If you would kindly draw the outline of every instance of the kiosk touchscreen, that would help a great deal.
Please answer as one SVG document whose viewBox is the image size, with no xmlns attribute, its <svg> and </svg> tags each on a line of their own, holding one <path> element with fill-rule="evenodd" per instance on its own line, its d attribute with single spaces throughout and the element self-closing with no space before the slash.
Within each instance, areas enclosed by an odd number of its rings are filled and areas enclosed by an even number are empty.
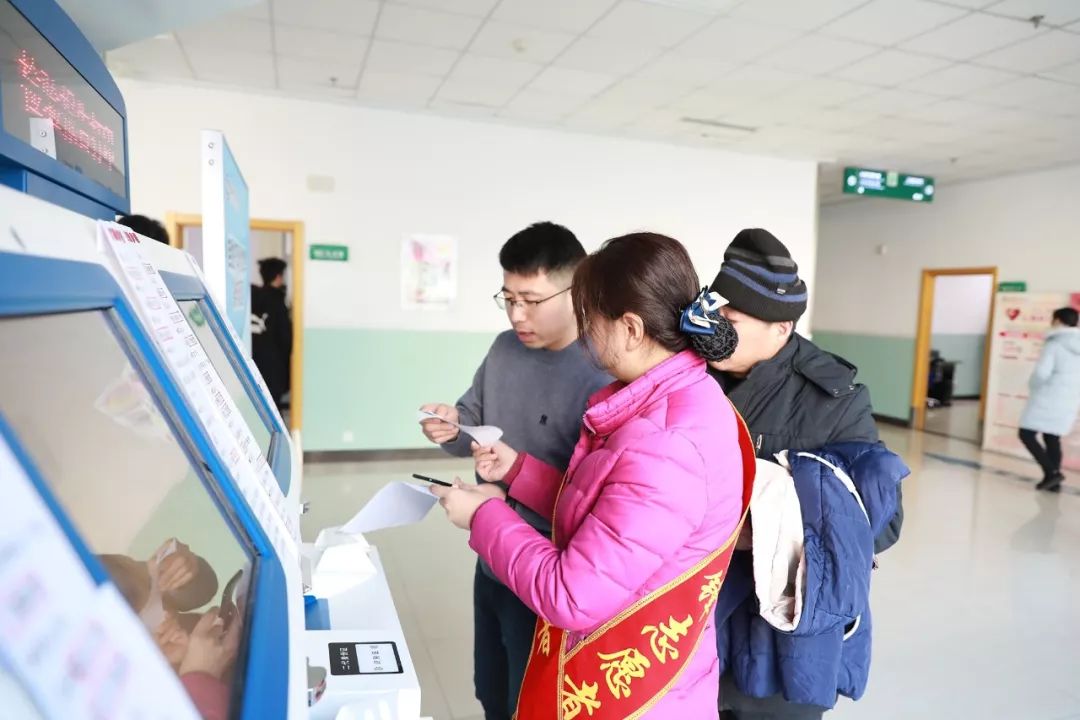
<svg viewBox="0 0 1080 720">
<path fill-rule="evenodd" d="M 258 410 L 252 396 L 253 392 L 241 378 L 234 363 L 230 360 L 221 340 L 211 325 L 212 317 L 201 301 L 178 299 L 178 303 L 203 348 L 238 408 L 246 423 L 255 437 L 263 456 L 272 462 L 271 447 L 275 430 L 273 422 Z M 287 493 L 287 485 L 281 489 Z"/>
<path fill-rule="evenodd" d="M 267 665 L 266 637 L 258 663 L 249 664 L 257 629 L 267 627 L 268 613 L 258 619 L 260 596 L 279 606 L 283 588 L 260 595 L 260 583 L 282 571 L 272 554 L 258 552 L 247 526 L 203 459 L 209 457 L 182 428 L 161 387 L 148 379 L 155 377 L 134 333 L 114 308 L 50 310 L 40 296 L 31 302 L 13 300 L 0 288 L 0 412 L 87 546 L 105 569 L 205 718 L 279 718 L 284 710 L 285 672 Z M 0 252 L 0 280 L 18 285 L 13 276 L 23 270 L 10 256 Z M 278 654 L 287 655 L 287 638 L 275 633 Z M 77 267 L 82 264 L 38 260 L 34 262 Z M 267 693 L 265 683 L 272 678 L 278 689 Z M 261 691 L 248 692 L 253 677 Z M 278 710 L 268 715 L 264 701 Z M 70 296 L 79 296 L 77 288 L 67 287 Z"/>
</svg>

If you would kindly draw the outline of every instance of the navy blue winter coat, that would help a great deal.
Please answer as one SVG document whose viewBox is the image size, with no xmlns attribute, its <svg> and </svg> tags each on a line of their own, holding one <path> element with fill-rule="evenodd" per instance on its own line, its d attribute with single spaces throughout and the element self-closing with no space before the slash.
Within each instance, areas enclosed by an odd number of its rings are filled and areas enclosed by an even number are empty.
<svg viewBox="0 0 1080 720">
<path fill-rule="evenodd" d="M 870 581 L 874 562 L 874 540 L 896 515 L 899 484 L 910 472 L 902 460 L 882 445 L 866 443 L 840 443 L 812 452 L 848 473 L 865 504 L 866 514 L 830 468 L 814 459 L 802 457 L 795 451 L 789 453 L 792 476 L 799 498 L 803 522 L 807 576 L 801 620 L 793 633 L 778 632 L 758 614 L 750 552 L 738 552 L 733 560 L 716 609 L 717 641 L 721 672 L 731 672 L 737 687 L 746 695 L 763 698 L 781 693 L 790 702 L 833 708 L 840 694 L 857 700 L 863 695 L 868 681 L 871 657 Z"/>
</svg>

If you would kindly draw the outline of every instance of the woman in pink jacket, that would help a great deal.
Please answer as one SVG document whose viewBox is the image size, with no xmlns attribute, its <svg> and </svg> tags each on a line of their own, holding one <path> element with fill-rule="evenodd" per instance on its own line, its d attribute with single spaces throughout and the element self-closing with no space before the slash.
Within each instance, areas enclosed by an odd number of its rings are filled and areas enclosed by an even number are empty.
<svg viewBox="0 0 1080 720">
<path fill-rule="evenodd" d="M 518 706 L 517 720 L 618 720 L 642 717 L 659 720 L 704 720 L 717 717 L 718 673 L 712 610 L 748 500 L 753 476 L 753 451 L 740 420 L 706 372 L 706 361 L 729 356 L 737 340 L 715 311 L 720 299 L 698 293 L 698 278 L 686 250 L 676 240 L 656 234 L 635 234 L 613 239 L 581 263 L 573 279 L 573 301 L 582 338 L 588 338 L 600 363 L 618 380 L 590 400 L 580 439 L 565 473 L 504 445 L 475 449 L 479 475 L 493 484 L 434 489 L 454 524 L 471 531 L 470 545 L 540 618 Z M 554 518 L 553 538 L 544 537 L 526 523 L 504 502 L 506 486 L 512 498 Z"/>
</svg>

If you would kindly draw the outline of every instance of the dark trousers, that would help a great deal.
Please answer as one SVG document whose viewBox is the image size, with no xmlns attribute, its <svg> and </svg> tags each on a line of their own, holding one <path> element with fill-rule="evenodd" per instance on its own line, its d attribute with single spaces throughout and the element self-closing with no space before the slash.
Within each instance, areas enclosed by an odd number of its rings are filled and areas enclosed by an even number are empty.
<svg viewBox="0 0 1080 720">
<path fill-rule="evenodd" d="M 738 690 L 730 674 L 724 674 L 721 683 L 721 720 L 821 720 L 826 710 L 821 706 L 792 703 L 787 702 L 782 695 L 759 699 L 747 696 Z"/>
<path fill-rule="evenodd" d="M 1039 443 L 1036 431 L 1025 429 L 1020 429 L 1019 436 L 1026 448 L 1043 470 L 1045 479 L 1061 473 L 1062 455 L 1060 436 L 1042 433 L 1042 437 L 1046 447 Z"/>
<path fill-rule="evenodd" d="M 484 573 L 478 564 L 474 581 L 474 683 L 476 696 L 484 710 L 486 720 L 509 720 L 516 710 L 518 697 L 531 649 L 537 616 L 515 596 L 511 590 Z"/>
</svg>

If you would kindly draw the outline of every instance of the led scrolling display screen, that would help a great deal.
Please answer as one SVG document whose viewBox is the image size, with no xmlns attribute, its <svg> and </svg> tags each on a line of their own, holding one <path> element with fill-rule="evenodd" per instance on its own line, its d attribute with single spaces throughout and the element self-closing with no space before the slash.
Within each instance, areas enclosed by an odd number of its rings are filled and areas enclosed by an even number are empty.
<svg viewBox="0 0 1080 720">
<path fill-rule="evenodd" d="M 8 0 L 0 0 L 0 108 L 4 131 L 122 197 L 126 194 L 124 168 L 124 132 L 122 117 L 23 16 Z"/>
</svg>

